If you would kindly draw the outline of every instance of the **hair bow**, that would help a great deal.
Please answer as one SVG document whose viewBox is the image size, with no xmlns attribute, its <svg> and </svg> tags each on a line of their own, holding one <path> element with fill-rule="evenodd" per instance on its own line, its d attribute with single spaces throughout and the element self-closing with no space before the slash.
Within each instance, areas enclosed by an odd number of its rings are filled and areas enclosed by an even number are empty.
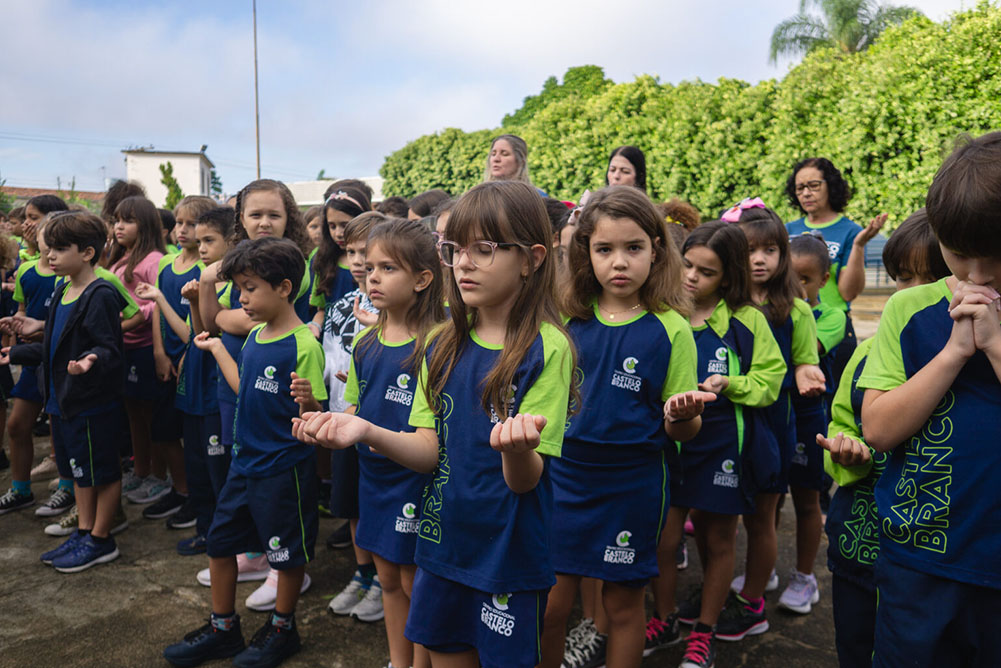
<svg viewBox="0 0 1001 668">
<path fill-rule="evenodd" d="M 746 198 L 723 213 L 720 218 L 724 221 L 730 223 L 735 223 L 739 222 L 741 214 L 744 210 L 755 208 L 767 208 L 765 204 L 759 196 L 754 198 Z"/>
</svg>

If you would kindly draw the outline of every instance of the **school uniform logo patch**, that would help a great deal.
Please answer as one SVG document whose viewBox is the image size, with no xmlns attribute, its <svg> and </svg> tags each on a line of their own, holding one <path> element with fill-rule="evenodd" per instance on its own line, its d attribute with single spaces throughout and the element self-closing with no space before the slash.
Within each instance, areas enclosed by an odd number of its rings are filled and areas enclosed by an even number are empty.
<svg viewBox="0 0 1001 668">
<path fill-rule="evenodd" d="M 735 472 L 735 462 L 731 459 L 727 459 L 722 462 L 720 471 L 714 473 L 713 481 L 713 485 L 729 488 L 737 488 L 739 485 L 739 478 Z"/>
<path fill-rule="evenodd" d="M 395 385 L 391 385 L 386 388 L 384 399 L 390 401 L 406 406 L 411 406 L 413 399 L 413 392 L 409 387 L 412 379 L 409 374 L 403 373 L 398 376 Z"/>
<path fill-rule="evenodd" d="M 808 465 L 808 457 L 806 453 L 806 447 L 804 443 L 796 443 L 795 448 L 795 452 L 790 463 L 804 467 Z"/>
<path fill-rule="evenodd" d="M 729 371 L 728 364 L 728 353 L 727 348 L 720 346 L 715 352 L 715 359 L 708 361 L 708 366 L 707 371 L 709 375 L 718 374 L 726 375 Z"/>
<path fill-rule="evenodd" d="M 268 542 L 267 560 L 271 563 L 288 562 L 290 557 L 289 550 L 290 549 L 281 547 L 279 536 L 272 536 Z"/>
<path fill-rule="evenodd" d="M 615 537 L 614 545 L 610 545 L 606 546 L 603 559 L 605 563 L 620 564 L 630 564 L 634 563 L 636 550 L 628 546 L 632 537 L 632 533 L 626 530 L 622 530 Z"/>
<path fill-rule="evenodd" d="M 642 385 L 642 379 L 635 375 L 639 361 L 637 358 L 630 356 L 624 359 L 621 365 L 621 371 L 617 369 L 612 373 L 611 386 L 634 392 L 639 392 Z"/>
<path fill-rule="evenodd" d="M 220 443 L 219 435 L 214 434 L 209 436 L 208 440 L 207 455 L 210 456 L 220 456 L 225 454 L 225 446 Z"/>
<path fill-rule="evenodd" d="M 481 622 L 494 632 L 504 636 L 511 637 L 515 626 L 515 615 L 507 612 L 512 593 L 492 595 L 490 603 L 483 602 L 481 610 Z"/>
<path fill-rule="evenodd" d="M 275 378 L 277 370 L 275 366 L 269 365 L 263 371 L 264 376 L 258 376 L 254 385 L 254 389 L 275 395 L 279 394 L 280 384 Z"/>
<path fill-rule="evenodd" d="M 75 478 L 83 478 L 83 472 L 82 467 L 77 466 L 75 459 L 71 458 L 69 462 L 71 468 L 72 474 Z"/>
<path fill-rule="evenodd" d="M 138 383 L 139 381 L 137 370 L 137 368 L 134 364 L 130 368 L 128 375 L 128 382 L 133 383 Z"/>
<path fill-rule="evenodd" d="M 416 508 L 415 504 L 409 502 L 404 504 L 401 510 L 401 515 L 396 517 L 395 526 L 394 530 L 398 533 L 409 534 L 416 534 L 418 530 L 419 521 L 416 517 Z"/>
</svg>

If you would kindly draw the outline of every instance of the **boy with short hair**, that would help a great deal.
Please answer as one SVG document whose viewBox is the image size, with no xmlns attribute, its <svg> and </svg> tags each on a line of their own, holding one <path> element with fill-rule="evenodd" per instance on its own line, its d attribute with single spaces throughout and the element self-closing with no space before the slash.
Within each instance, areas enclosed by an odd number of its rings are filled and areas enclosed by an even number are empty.
<svg viewBox="0 0 1001 668">
<path fill-rule="evenodd" d="M 87 212 L 73 211 L 55 213 L 43 231 L 51 270 L 67 279 L 58 284 L 52 296 L 42 342 L 14 345 L 2 362 L 41 367 L 46 411 L 50 415 L 55 450 L 64 470 L 72 471 L 79 515 L 78 530 L 57 548 L 43 554 L 40 559 L 60 572 L 73 573 L 116 559 L 120 554 L 110 533 L 121 493 L 121 474 L 119 455 L 124 436 L 122 429 L 125 373 L 120 313 L 127 304 L 114 286 L 96 275 L 95 268 L 106 240 L 106 228 L 100 219 Z"/>
<path fill-rule="evenodd" d="M 938 170 L 927 197 L 927 215 L 952 276 L 893 294 L 884 309 L 874 345 L 857 386 L 866 389 L 862 410 L 862 427 L 866 443 L 878 452 L 892 452 L 875 489 L 880 531 L 880 553 L 875 572 L 880 601 L 876 615 L 874 665 L 1001 665 L 1001 645 L 995 637 L 1001 622 L 1001 504 L 995 474 L 1001 467 L 1001 309 L 1001 131 L 964 141 Z"/>
<path fill-rule="evenodd" d="M 291 435 L 291 419 L 304 411 L 319 410 L 326 393 L 323 382 L 323 351 L 307 326 L 297 316 L 293 304 L 306 267 L 297 245 L 285 239 L 265 238 L 241 243 L 223 259 L 219 275 L 240 287 L 240 302 L 251 319 L 261 323 L 249 332 L 238 366 L 220 341 L 203 332 L 193 339 L 196 346 L 213 354 L 226 381 L 237 394 L 235 438 L 229 475 L 219 496 L 207 543 L 211 574 L 212 612 L 209 623 L 164 650 L 164 657 L 174 665 L 193 666 L 209 659 L 235 657 L 234 666 L 275 666 L 301 647 L 293 615 L 308 561 L 313 558 L 318 522 L 315 450 Z M 236 554 L 264 551 L 272 568 L 279 570 L 277 599 L 274 611 L 246 648 L 235 609 Z"/>
</svg>

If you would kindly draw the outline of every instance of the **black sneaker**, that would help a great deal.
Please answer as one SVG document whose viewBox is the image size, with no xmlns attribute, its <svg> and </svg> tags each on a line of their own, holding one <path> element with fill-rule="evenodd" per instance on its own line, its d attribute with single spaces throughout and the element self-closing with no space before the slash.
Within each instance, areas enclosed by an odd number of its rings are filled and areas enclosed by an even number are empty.
<svg viewBox="0 0 1001 668">
<path fill-rule="evenodd" d="M 33 493 L 23 494 L 16 493 L 12 487 L 4 494 L 0 498 L 0 515 L 32 506 L 36 502 Z"/>
<path fill-rule="evenodd" d="M 646 636 L 643 656 L 647 656 L 660 649 L 675 645 L 682 640 L 677 613 L 668 616 L 666 620 L 661 620 L 655 616 L 650 619 L 646 626 Z"/>
<path fill-rule="evenodd" d="M 686 649 L 680 668 L 713 668 L 715 661 L 715 640 L 712 631 L 706 633 L 693 631 L 688 636 Z"/>
<path fill-rule="evenodd" d="M 51 431 L 47 414 L 42 412 L 32 428 L 32 434 L 37 437 L 49 436 Z"/>
<path fill-rule="evenodd" d="M 241 653 L 246 647 L 241 630 L 239 616 L 236 616 L 232 628 L 227 631 L 218 631 L 212 626 L 211 621 L 198 629 L 185 635 L 183 641 L 168 646 L 163 652 L 164 658 L 173 665 L 185 667 L 196 666 L 206 661 L 233 657 Z"/>
<path fill-rule="evenodd" d="M 197 522 L 197 513 L 194 506 L 188 498 L 179 510 L 169 517 L 166 522 L 167 529 L 184 529 L 194 527 Z M 156 504 L 151 508 L 146 510 L 152 510 Z"/>
<path fill-rule="evenodd" d="M 280 629 L 272 623 L 270 617 L 255 634 L 246 649 L 233 659 L 233 665 L 239 668 L 270 668 L 278 665 L 301 649 L 301 642 L 297 628 L 294 624 L 291 629 Z"/>
<path fill-rule="evenodd" d="M 206 553 L 207 549 L 207 540 L 205 536 L 199 534 L 191 538 L 182 540 L 177 543 L 176 549 L 179 555 L 186 556 L 192 556 Z"/>
<path fill-rule="evenodd" d="M 4 450 L 0 447 L 0 470 L 7 470 L 10 466 L 10 462 Z"/>
<path fill-rule="evenodd" d="M 327 538 L 326 543 L 327 547 L 333 549 L 340 549 L 352 546 L 352 542 L 349 522 L 345 522 L 341 527 L 337 529 Z"/>
<path fill-rule="evenodd" d="M 50 517 L 59 515 L 70 509 L 75 504 L 75 498 L 72 490 L 69 490 L 59 487 L 50 496 L 50 498 L 35 511 L 35 516 Z"/>
<path fill-rule="evenodd" d="M 763 602 L 759 611 L 754 611 L 747 602 L 737 594 L 731 593 L 728 597 L 727 603 L 719 619 L 716 630 L 716 637 L 720 640 L 729 642 L 738 641 L 749 635 L 757 635 L 767 632 L 769 627 L 765 612 L 765 607 Z"/>
<path fill-rule="evenodd" d="M 154 503 L 143 510 L 143 517 L 147 519 L 160 519 L 165 518 L 174 514 L 181 510 L 188 497 L 179 494 L 173 487 L 169 492 Z"/>
<path fill-rule="evenodd" d="M 568 633 L 566 641 L 562 664 L 562 668 L 597 668 L 605 665 L 607 642 L 607 635 L 598 632 L 592 620 L 586 619 Z"/>
<path fill-rule="evenodd" d="M 679 622 L 688 625 L 694 625 L 701 613 L 701 602 L 702 586 L 700 585 L 691 591 L 688 596 L 680 605 L 677 614 Z"/>
</svg>

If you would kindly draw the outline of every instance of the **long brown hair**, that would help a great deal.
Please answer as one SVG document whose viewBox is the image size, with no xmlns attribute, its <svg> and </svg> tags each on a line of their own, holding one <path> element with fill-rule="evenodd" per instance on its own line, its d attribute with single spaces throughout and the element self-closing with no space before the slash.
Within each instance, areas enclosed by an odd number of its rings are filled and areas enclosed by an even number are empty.
<svg viewBox="0 0 1001 668">
<path fill-rule="evenodd" d="M 478 239 L 521 244 L 520 252 L 531 261 L 530 247 L 538 244 L 550 249 L 552 242 L 551 226 L 542 199 L 533 187 L 520 181 L 494 181 L 477 185 L 460 198 L 448 219 L 444 237 L 463 246 Z M 509 314 L 503 349 L 496 363 L 482 383 L 481 403 L 488 413 L 492 404 L 498 415 L 506 415 L 510 387 L 517 370 L 538 335 L 542 324 L 549 323 L 566 335 L 556 303 L 555 292 L 555 257 L 548 251 L 541 263 L 526 278 Z M 434 345 L 428 364 L 427 399 L 432 406 L 441 394 L 478 320 L 477 310 L 467 307 L 453 278 L 448 282 L 446 293 L 449 303 L 450 317 L 434 337 Z M 572 364 L 576 367 L 576 356 L 567 336 Z M 576 395 L 576 387 L 571 382 L 571 394 Z"/>
<path fill-rule="evenodd" d="M 143 196 L 131 196 L 122 200 L 114 210 L 114 219 L 135 222 L 137 226 L 137 239 L 131 249 L 127 249 L 114 240 L 109 258 L 109 267 L 115 267 L 127 257 L 123 275 L 124 283 L 131 283 L 134 278 L 134 269 L 146 256 L 155 251 L 165 252 L 160 215 L 155 206 Z"/>
<path fill-rule="evenodd" d="M 364 190 L 347 185 L 332 192 L 321 207 L 321 240 L 313 264 L 317 293 L 325 295 L 333 288 L 338 268 L 338 261 L 344 256 L 344 251 L 334 240 L 327 221 L 327 210 L 338 211 L 350 216 L 352 220 L 372 211 L 371 204 Z"/>
<path fill-rule="evenodd" d="M 719 258 L 722 269 L 722 277 L 718 292 L 732 312 L 751 303 L 750 290 L 749 249 L 746 237 L 738 225 L 734 225 L 721 221 L 712 221 L 696 227 L 686 239 L 682 248 L 682 255 L 694 247 L 704 247 L 712 251 Z"/>
<path fill-rule="evenodd" d="M 671 309 L 686 317 L 691 313 L 691 301 L 682 287 L 683 273 L 681 257 L 673 240 L 666 232 L 664 221 L 643 191 L 631 186 L 609 186 L 594 193 L 582 211 L 577 228 L 570 242 L 568 253 L 568 280 L 562 301 L 565 315 L 584 320 L 593 317 L 593 302 L 602 291 L 602 287 L 594 273 L 590 258 L 590 241 L 600 218 L 627 219 L 634 221 L 650 239 L 654 255 L 651 270 L 639 293 L 639 300 L 645 310 L 652 312 L 660 312 Z"/>
<path fill-rule="evenodd" d="M 311 250 L 302 215 L 289 188 L 282 182 L 270 179 L 259 179 L 248 184 L 237 194 L 235 203 L 236 221 L 235 239 L 236 243 L 249 238 L 246 229 L 243 224 L 242 217 L 246 199 L 252 192 L 269 191 L 276 192 L 281 197 L 286 216 L 286 224 L 283 237 L 292 241 L 299 247 L 304 256 Z"/>
<path fill-rule="evenodd" d="M 779 249 L 780 257 L 778 266 L 775 273 L 764 286 L 767 303 L 759 306 L 773 325 L 781 325 L 789 317 L 795 298 L 805 298 L 805 293 L 801 284 L 791 269 L 789 235 L 781 219 L 773 210 L 766 208 L 748 208 L 741 212 L 739 224 L 747 238 L 749 246 L 763 246 L 774 245 Z"/>
</svg>

